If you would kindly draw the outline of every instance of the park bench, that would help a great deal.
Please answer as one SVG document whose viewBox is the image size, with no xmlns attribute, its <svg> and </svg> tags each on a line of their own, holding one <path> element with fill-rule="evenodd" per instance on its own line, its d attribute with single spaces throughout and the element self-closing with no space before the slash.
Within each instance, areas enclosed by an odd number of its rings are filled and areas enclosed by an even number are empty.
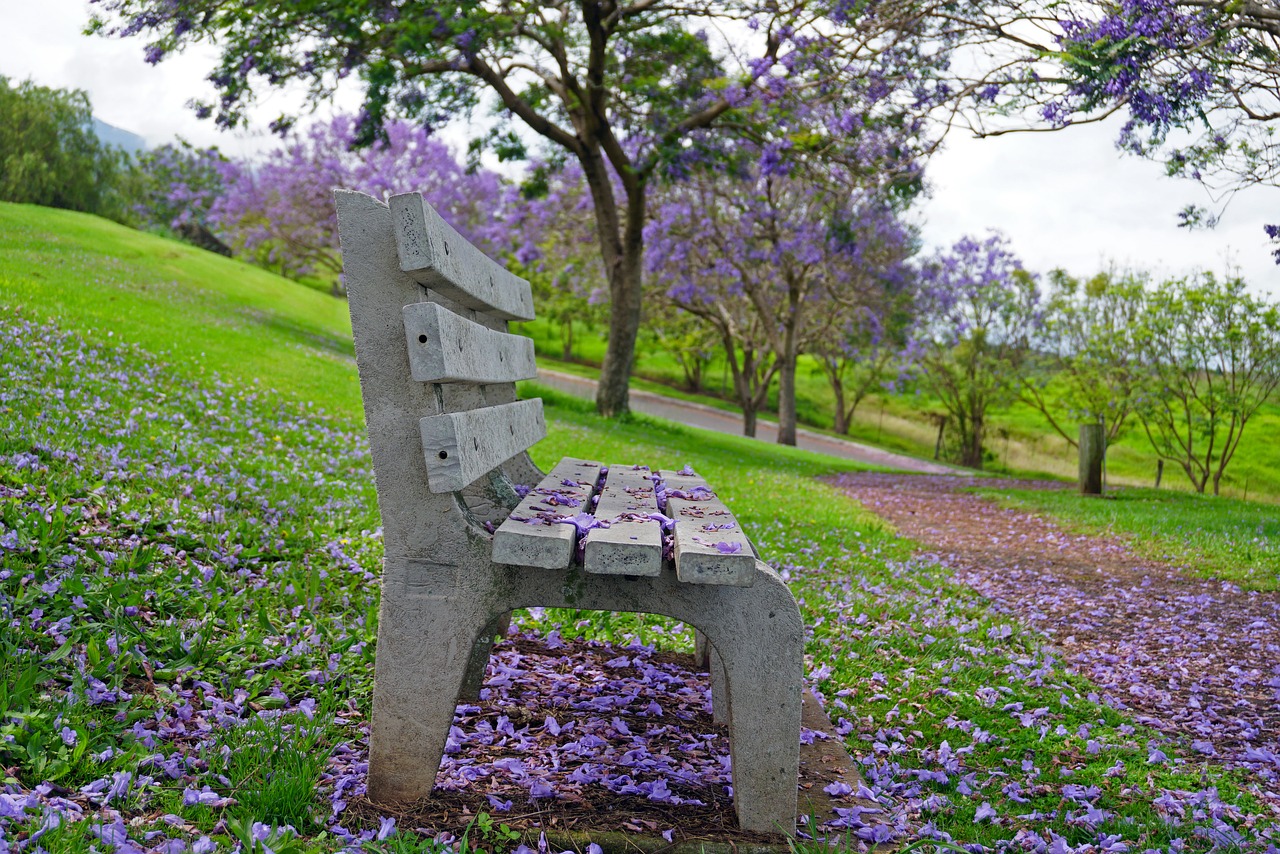
<svg viewBox="0 0 1280 854">
<path fill-rule="evenodd" d="M 564 459 L 544 476 L 525 452 L 545 434 L 541 399 L 517 400 L 514 382 L 536 376 L 532 341 L 506 332 L 507 322 L 534 318 L 530 285 L 485 256 L 444 222 L 419 194 L 398 195 L 383 203 L 359 192 L 336 192 L 344 270 L 386 551 L 375 667 L 368 788 L 371 799 L 388 804 L 430 797 L 458 700 L 479 683 L 495 632 L 513 609 L 538 606 L 664 614 L 695 627 L 710 646 L 715 716 L 729 725 L 733 794 L 740 827 L 765 833 L 792 832 L 796 818 L 803 632 L 796 601 L 778 574 L 760 560 L 728 510 L 693 471 L 656 472 L 639 465 Z"/>
</svg>

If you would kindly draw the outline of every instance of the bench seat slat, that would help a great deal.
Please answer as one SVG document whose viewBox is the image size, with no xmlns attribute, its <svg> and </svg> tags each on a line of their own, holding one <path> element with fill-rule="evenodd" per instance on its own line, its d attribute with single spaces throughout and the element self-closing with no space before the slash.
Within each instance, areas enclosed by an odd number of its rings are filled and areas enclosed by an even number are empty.
<svg viewBox="0 0 1280 854">
<path fill-rule="evenodd" d="M 598 522 L 609 522 L 609 527 L 596 527 L 587 531 L 584 550 L 584 569 L 590 573 L 643 576 L 659 576 L 662 569 L 662 534 L 660 522 L 647 517 L 659 511 L 649 468 L 641 466 L 611 465 L 594 514 Z"/>
<path fill-rule="evenodd" d="M 501 383 L 535 378 L 537 374 L 533 341 L 527 338 L 493 330 L 460 316 L 436 303 L 423 302 L 405 306 L 403 310 L 405 330 L 413 379 L 422 382 L 448 382 Z"/>
<path fill-rule="evenodd" d="M 576 542 L 577 527 L 573 524 L 554 520 L 555 515 L 571 517 L 586 512 L 602 467 L 600 463 L 566 457 L 560 461 L 538 485 L 531 490 L 495 533 L 491 556 L 496 563 L 550 569 L 564 569 L 571 563 Z"/>
<path fill-rule="evenodd" d="M 393 216 L 395 236 L 401 269 L 421 284 L 438 291 L 459 303 L 510 320 L 532 320 L 535 316 L 530 284 L 492 260 L 453 229 L 423 199 L 420 193 L 392 195 L 388 203 Z"/>
<path fill-rule="evenodd" d="M 501 405 L 424 417 L 419 422 L 430 490 L 437 493 L 459 491 L 547 435 L 541 399 L 534 398 Z"/>
<path fill-rule="evenodd" d="M 708 487 L 705 480 L 696 474 L 661 472 L 667 496 L 667 515 L 675 520 L 675 541 L 674 556 L 677 576 L 680 581 L 693 584 L 729 585 L 743 587 L 753 586 L 756 574 L 756 558 L 751 543 L 730 511 Z"/>
</svg>

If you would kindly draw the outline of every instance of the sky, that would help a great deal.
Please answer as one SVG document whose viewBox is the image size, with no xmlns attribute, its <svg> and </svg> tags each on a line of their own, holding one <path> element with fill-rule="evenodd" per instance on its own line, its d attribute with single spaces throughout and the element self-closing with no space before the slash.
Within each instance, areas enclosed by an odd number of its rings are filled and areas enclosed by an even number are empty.
<svg viewBox="0 0 1280 854">
<path fill-rule="evenodd" d="M 933 193 L 916 212 L 927 247 L 947 246 L 965 234 L 985 235 L 991 228 L 1005 233 L 1028 268 L 1042 273 L 1058 266 L 1083 277 L 1113 265 L 1147 270 L 1159 277 L 1184 275 L 1201 269 L 1242 274 L 1256 292 L 1280 299 L 1280 268 L 1273 261 L 1261 226 L 1280 221 L 1280 188 L 1255 187 L 1234 196 L 1216 230 L 1192 232 L 1176 227 L 1176 213 L 1188 204 L 1215 205 L 1196 183 L 1164 177 L 1161 165 L 1121 154 L 1114 148 L 1115 126 L 1078 126 L 1058 133 L 1030 133 L 978 140 L 957 129 L 927 167 Z M 179 135 L 198 146 L 216 145 L 230 155 L 252 155 L 277 143 L 265 129 L 268 119 L 302 102 L 296 91 L 273 94 L 258 107 L 258 129 L 231 135 L 198 118 L 184 105 L 191 97 L 211 97 L 213 88 L 203 79 L 212 68 L 215 54 L 202 46 L 151 67 L 142 60 L 143 42 L 82 35 L 91 8 L 85 0 L 0 0 L 0 75 L 19 80 L 30 78 L 45 86 L 86 89 L 98 118 L 159 145 Z M 335 109 L 351 111 L 358 107 L 358 95 L 349 91 Z"/>
</svg>

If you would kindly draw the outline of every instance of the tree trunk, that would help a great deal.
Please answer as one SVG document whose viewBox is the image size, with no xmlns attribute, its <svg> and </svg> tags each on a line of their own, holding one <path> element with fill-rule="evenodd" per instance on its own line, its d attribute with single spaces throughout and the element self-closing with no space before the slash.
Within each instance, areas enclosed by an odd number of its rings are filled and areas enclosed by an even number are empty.
<svg viewBox="0 0 1280 854">
<path fill-rule="evenodd" d="M 979 418 L 973 418 L 962 440 L 961 457 L 961 464 L 979 471 L 983 470 L 983 421 Z"/>
<path fill-rule="evenodd" d="M 1078 447 L 1079 455 L 1078 482 L 1080 493 L 1088 495 L 1101 495 L 1103 491 L 1102 475 L 1105 452 L 1105 433 L 1103 425 L 1099 423 L 1080 424 Z"/>
<path fill-rule="evenodd" d="M 625 253 L 618 279 L 610 282 L 611 301 L 607 347 L 601 368 L 596 400 L 597 410 L 603 417 L 617 417 L 629 412 L 629 380 L 633 364 L 639 327 L 642 296 L 642 270 L 640 260 L 643 245 L 637 241 L 634 252 Z"/>
<path fill-rule="evenodd" d="M 850 428 L 850 418 L 846 417 L 843 383 L 832 381 L 831 385 L 835 401 L 834 406 L 833 430 L 840 435 L 847 435 Z"/>
<path fill-rule="evenodd" d="M 743 435 L 747 437 L 755 438 L 757 430 L 757 412 L 755 408 L 743 405 Z"/>
<path fill-rule="evenodd" d="M 796 359 L 791 355 L 779 359 L 778 375 L 779 379 L 779 422 L 777 440 L 778 444 L 795 446 L 797 429 L 795 384 L 796 374 Z"/>
<path fill-rule="evenodd" d="M 562 353 L 563 361 L 570 362 L 573 358 L 573 320 L 568 320 L 562 326 Z"/>
<path fill-rule="evenodd" d="M 642 182 L 631 183 L 626 190 L 625 211 L 620 219 L 609 171 L 600 150 L 598 146 L 582 150 L 578 155 L 593 201 L 598 239 L 609 285 L 610 311 L 607 347 L 601 368 L 596 397 L 597 411 L 605 417 L 618 417 L 629 412 L 629 380 L 634 359 L 642 300 L 643 229 L 645 209 L 645 188 Z"/>
</svg>

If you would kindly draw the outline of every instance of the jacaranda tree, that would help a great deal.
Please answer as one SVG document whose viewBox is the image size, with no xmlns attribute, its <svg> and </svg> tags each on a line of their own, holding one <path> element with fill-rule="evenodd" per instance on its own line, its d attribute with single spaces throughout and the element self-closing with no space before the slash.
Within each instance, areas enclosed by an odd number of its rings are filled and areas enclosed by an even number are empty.
<svg viewBox="0 0 1280 854">
<path fill-rule="evenodd" d="M 474 242 L 496 255 L 506 249 L 506 233 L 498 223 L 509 191 L 495 174 L 483 170 L 468 172 L 446 145 L 415 125 L 400 121 L 387 122 L 382 139 L 365 148 L 352 147 L 357 121 L 341 115 L 330 121 L 312 125 L 305 133 L 293 134 L 261 161 L 228 161 L 222 164 L 223 189 L 209 211 L 212 227 L 240 253 L 292 276 L 326 272 L 332 277 L 336 293 L 341 266 L 338 248 L 336 215 L 331 197 L 332 187 L 361 190 L 381 199 L 399 192 L 421 191 L 449 223 Z"/>
<path fill-rule="evenodd" d="M 825 330 L 827 317 L 839 302 L 863 302 L 856 290 L 867 283 L 859 268 L 879 261 L 871 251 L 872 220 L 895 213 L 871 191 L 858 186 L 872 181 L 831 168 L 825 176 L 805 175 L 781 158 L 773 165 L 750 158 L 736 172 L 701 172 L 664 193 L 646 233 L 650 245 L 649 266 L 666 298 L 683 310 L 699 316 L 717 328 L 731 368 L 747 434 L 754 434 L 754 411 L 762 402 L 773 373 L 778 379 L 778 443 L 796 444 L 796 381 L 798 357 Z M 758 354 L 754 374 L 738 363 L 738 352 Z M 906 163 L 903 175 L 915 175 Z"/>
<path fill-rule="evenodd" d="M 1055 72 L 1040 75 L 1028 86 L 1006 88 L 1010 92 L 1036 92 L 1043 119 L 1052 128 L 1121 114 L 1125 119 L 1118 143 L 1124 150 L 1164 162 L 1169 174 L 1198 180 L 1221 198 L 1251 183 L 1275 186 L 1280 179 L 1280 140 L 1274 132 L 1280 115 L 1280 4 L 1267 0 L 1074 0 L 1047 5 L 1057 23 L 1039 46 Z M 1191 206 L 1183 212 L 1185 226 L 1212 225 L 1217 215 Z M 1267 226 L 1267 235 L 1276 240 L 1280 227 Z"/>
<path fill-rule="evenodd" d="M 144 37 L 152 63 L 197 41 L 216 44 L 222 56 L 210 79 L 220 92 L 216 102 L 197 104 L 197 111 L 228 126 L 240 123 L 259 88 L 304 82 L 313 102 L 327 99 L 343 79 L 357 74 L 364 87 L 364 109 L 354 135 L 357 142 L 372 143 L 389 117 L 401 115 L 435 126 L 485 106 L 495 106 L 497 125 L 488 139 L 501 157 L 524 157 L 525 142 L 506 121 L 539 139 L 548 155 L 577 162 L 590 192 L 597 236 L 610 290 L 610 326 L 597 403 L 603 414 L 623 413 L 641 310 L 646 200 L 652 182 L 722 152 L 720 131 L 819 150 L 832 140 L 826 125 L 790 107 L 822 103 L 852 89 L 910 84 L 903 104 L 929 110 L 945 90 L 935 85 L 955 40 L 956 3 L 880 2 L 827 4 L 754 2 L 732 5 L 704 0 L 586 0 L 541 4 L 520 2 L 401 4 L 363 0 L 339 5 L 319 0 L 96 0 L 95 28 L 109 34 Z M 847 127 L 856 127 L 864 117 L 856 112 L 841 117 Z"/>
<path fill-rule="evenodd" d="M 868 395 L 881 390 L 906 373 L 915 360 L 917 343 L 911 334 L 916 312 L 916 277 L 909 261 L 916 248 L 916 234 L 889 205 L 869 204 L 857 209 L 845 224 L 841 239 L 846 249 L 835 257 L 835 274 L 841 286 L 827 292 L 827 298 L 821 309 L 820 325 L 806 349 L 826 377 L 834 398 L 833 427 L 837 433 L 848 433 L 858 406 Z"/>
<path fill-rule="evenodd" d="M 1040 292 L 1034 277 L 1028 273 L 1002 236 L 994 234 L 983 240 L 967 237 L 931 258 L 922 269 L 918 303 L 922 324 L 917 333 L 921 347 L 919 360 L 921 383 L 939 399 L 959 437 L 960 464 L 981 470 L 983 463 L 983 446 L 989 408 L 1012 399 L 1029 355 L 1032 338 L 1040 322 Z"/>
<path fill-rule="evenodd" d="M 216 147 L 199 148 L 180 140 L 149 149 L 139 154 L 130 179 L 130 195 L 134 214 L 144 227 L 174 234 L 194 244 L 221 254 L 231 255 L 231 250 L 213 231 L 212 208 L 222 200 L 226 190 L 225 176 L 229 168 L 228 160 Z"/>
</svg>

